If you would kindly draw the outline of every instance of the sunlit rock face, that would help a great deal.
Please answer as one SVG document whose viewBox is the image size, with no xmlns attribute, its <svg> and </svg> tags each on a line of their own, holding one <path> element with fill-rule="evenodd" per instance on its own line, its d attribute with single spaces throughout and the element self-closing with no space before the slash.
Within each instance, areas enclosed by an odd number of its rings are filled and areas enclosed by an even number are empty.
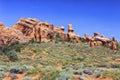
<svg viewBox="0 0 120 80">
<path fill-rule="evenodd" d="M 37 42 L 46 42 L 53 41 L 53 37 L 54 39 L 57 35 L 58 36 L 62 39 L 69 42 L 75 42 L 77 43 L 81 41 L 82 40 L 83 40 L 87 43 L 92 47 L 97 46 L 106 45 L 110 47 L 111 49 L 116 50 L 117 48 L 117 42 L 114 37 L 114 39 L 107 38 L 103 36 L 100 36 L 98 32 L 96 32 L 95 31 L 94 36 L 90 36 L 86 34 L 84 37 L 81 37 L 75 33 L 73 28 L 72 24 L 68 24 L 68 31 L 66 34 L 64 26 L 58 26 L 54 27 L 54 25 L 50 23 L 50 24 L 47 22 L 42 22 L 35 18 L 20 18 L 16 24 L 15 24 L 10 28 L 6 27 L 4 24 L 0 22 L 0 48 L 2 48 L 2 46 L 7 45 L 11 46 L 12 45 L 17 43 L 19 44 L 23 43 L 28 42 L 31 40 L 33 40 Z"/>
</svg>

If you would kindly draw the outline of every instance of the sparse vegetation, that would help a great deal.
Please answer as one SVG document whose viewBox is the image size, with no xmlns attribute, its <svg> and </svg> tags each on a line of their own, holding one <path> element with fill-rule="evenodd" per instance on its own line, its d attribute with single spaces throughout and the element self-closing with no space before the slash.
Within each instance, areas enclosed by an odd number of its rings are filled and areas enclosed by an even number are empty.
<svg viewBox="0 0 120 80">
<path fill-rule="evenodd" d="M 17 44 L 11 47 L 7 46 L 6 46 L 1 50 L 0 51 L 0 79 L 6 77 L 6 73 L 8 72 L 12 73 L 10 77 L 14 79 L 17 78 L 17 74 L 24 74 L 23 80 L 67 80 L 74 80 L 78 79 L 83 80 L 88 78 L 84 75 L 91 76 L 96 79 L 97 78 L 101 78 L 99 77 L 105 78 L 109 77 L 114 80 L 119 80 L 120 78 L 120 69 L 119 71 L 120 65 L 119 59 L 120 57 L 120 50 L 116 50 L 114 51 L 110 49 L 103 46 L 93 47 L 89 47 L 89 45 L 82 42 L 78 43 L 72 43 L 64 42 L 56 43 L 52 42 L 44 43 L 38 43 L 31 41 L 32 42 L 22 44 L 20 45 Z M 36 75 L 38 76 L 35 78 L 32 77 Z M 72 75 L 76 75 L 76 77 L 74 76 Z"/>
</svg>

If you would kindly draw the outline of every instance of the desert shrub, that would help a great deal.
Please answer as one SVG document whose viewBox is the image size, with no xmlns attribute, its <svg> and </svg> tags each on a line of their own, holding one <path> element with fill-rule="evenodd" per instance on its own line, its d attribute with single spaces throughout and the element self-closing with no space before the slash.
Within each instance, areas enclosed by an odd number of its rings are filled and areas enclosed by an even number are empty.
<svg viewBox="0 0 120 80">
<path fill-rule="evenodd" d="M 90 67 L 86 68 L 83 70 L 83 73 L 90 75 L 92 75 L 93 74 L 95 69 L 93 68 L 88 68 Z"/>
<path fill-rule="evenodd" d="M 56 78 L 56 80 L 72 80 L 73 76 L 72 78 L 72 74 L 66 72 L 62 72 L 61 74 L 60 72 L 60 77 Z"/>
<path fill-rule="evenodd" d="M 120 68 L 120 64 L 111 64 L 111 67 L 114 68 Z"/>
<path fill-rule="evenodd" d="M 6 56 L 10 59 L 8 60 L 14 61 L 18 60 L 18 57 L 16 53 L 14 52 L 16 51 L 12 51 L 11 49 L 11 52 L 8 48 L 6 51 L 2 50 L 4 51 L 0 51 L 0 55 Z"/>
<path fill-rule="evenodd" d="M 2 49 L 1 50 L 2 52 L 6 54 L 6 53 L 10 51 L 11 49 L 8 45 L 4 45 Z"/>
<path fill-rule="evenodd" d="M 79 80 L 85 80 L 85 77 L 80 75 L 76 78 Z"/>
<path fill-rule="evenodd" d="M 120 50 L 120 43 L 117 43 L 117 49 Z"/>
<path fill-rule="evenodd" d="M 103 71 L 99 70 L 92 75 L 96 78 L 98 78 L 102 75 Z"/>
<path fill-rule="evenodd" d="M 25 77 L 21 80 L 33 80 L 33 79 L 29 77 Z"/>
<path fill-rule="evenodd" d="M 14 44 L 14 48 L 16 52 L 21 52 L 21 48 L 20 44 L 16 44 L 15 46 Z"/>
<path fill-rule="evenodd" d="M 85 58 L 83 57 L 79 58 L 81 57 L 74 58 L 76 57 L 73 57 L 72 60 L 79 61 L 81 62 L 85 60 Z"/>
<path fill-rule="evenodd" d="M 4 55 L 4 53 L 1 49 L 0 51 L 0 55 Z"/>
<path fill-rule="evenodd" d="M 66 70 L 66 72 L 73 74 L 74 69 L 70 67 L 67 67 Z"/>
<path fill-rule="evenodd" d="M 85 42 L 84 43 L 87 41 L 83 38 L 81 38 L 81 42 Z"/>
<path fill-rule="evenodd" d="M 38 70 L 32 66 L 27 65 L 23 65 L 23 67 L 27 72 L 26 76 L 27 75 L 32 74 L 35 74 Z"/>
<path fill-rule="evenodd" d="M 45 76 L 44 80 L 55 80 L 57 76 L 58 78 L 60 71 L 58 70 L 53 70 L 45 74 Z"/>
<path fill-rule="evenodd" d="M 17 55 L 14 51 L 9 51 L 11 52 L 7 52 L 6 54 L 9 59 L 9 60 L 14 61 L 18 60 L 18 56 Z"/>
<path fill-rule="evenodd" d="M 78 70 L 79 75 L 82 75 L 83 70 L 79 69 L 81 70 Z"/>
<path fill-rule="evenodd" d="M 10 66 L 10 70 L 9 68 L 10 73 L 21 74 L 23 73 L 24 69 L 23 67 L 17 66 L 12 66 L 11 68 Z"/>
<path fill-rule="evenodd" d="M 34 69 L 34 67 L 29 65 L 23 65 L 22 67 L 26 70 L 30 70 Z"/>
<path fill-rule="evenodd" d="M 100 63 L 99 65 L 98 63 L 98 67 L 103 67 L 110 68 L 111 66 L 111 64 L 104 63 Z"/>
<path fill-rule="evenodd" d="M 32 39 L 28 42 L 31 43 L 35 43 L 34 39 Z"/>
<path fill-rule="evenodd" d="M 16 52 L 20 52 L 20 46 L 17 44 L 12 46 L 4 45 L 3 48 L 0 50 L 0 55 L 4 55 L 4 56 L 7 56 L 9 58 L 9 60 L 14 61 L 18 60 L 18 57 L 17 55 Z M 14 50 L 16 50 L 14 51 Z M 15 52 L 15 51 L 17 51 Z"/>
<path fill-rule="evenodd" d="M 8 76 L 11 77 L 12 80 L 17 79 L 18 78 L 16 74 L 13 73 Z"/>
<path fill-rule="evenodd" d="M 62 39 L 59 35 L 60 34 L 57 34 L 54 39 L 55 41 L 55 43 L 59 43 L 60 42 L 64 43 L 66 41 Z"/>
<path fill-rule="evenodd" d="M 105 71 L 103 77 L 106 78 L 104 77 L 109 77 L 113 80 L 120 80 L 120 70 L 108 70 L 110 71 Z"/>
<path fill-rule="evenodd" d="M 34 68 L 35 69 L 31 69 L 27 70 L 27 74 L 26 75 L 32 74 L 36 74 L 38 71 Z"/>
<path fill-rule="evenodd" d="M 7 70 L 7 66 L 3 65 L 0 65 L 0 71 L 6 71 Z"/>
<path fill-rule="evenodd" d="M 86 65 L 82 63 L 79 65 L 80 70 L 81 69 L 82 69 L 86 67 Z"/>
<path fill-rule="evenodd" d="M 49 66 L 45 66 L 47 67 L 42 67 L 40 70 L 40 74 L 41 72 L 40 77 L 42 80 L 55 80 L 57 76 L 58 78 L 59 76 L 59 75 L 61 71 L 61 70 L 55 67 Z"/>
<path fill-rule="evenodd" d="M 31 50 L 35 53 L 37 53 L 37 50 Z"/>
<path fill-rule="evenodd" d="M 0 78 L 2 78 L 6 76 L 5 72 L 0 72 Z"/>
<path fill-rule="evenodd" d="M 83 70 L 75 70 L 74 69 L 73 74 L 78 75 L 82 75 Z"/>
</svg>

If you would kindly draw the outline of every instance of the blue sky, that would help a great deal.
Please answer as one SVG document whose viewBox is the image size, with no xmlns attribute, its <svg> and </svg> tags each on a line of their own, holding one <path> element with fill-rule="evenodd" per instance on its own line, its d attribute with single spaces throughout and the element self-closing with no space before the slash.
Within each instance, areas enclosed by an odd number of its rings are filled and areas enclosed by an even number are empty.
<svg viewBox="0 0 120 80">
<path fill-rule="evenodd" d="M 21 17 L 28 18 L 26 17 L 36 18 L 40 20 L 41 21 L 48 21 L 49 23 L 53 23 L 55 27 L 56 26 L 58 25 L 60 26 L 64 26 L 67 32 L 67 26 L 69 23 L 73 25 L 73 27 L 75 30 L 75 32 L 81 36 L 85 35 L 84 34 L 84 33 L 88 33 L 89 35 L 93 35 L 93 32 L 98 32 L 102 35 L 106 35 L 104 36 L 109 37 L 115 36 L 120 42 L 120 0 L 0 0 L 0 21 L 2 21 L 5 25 L 10 27 L 16 23 Z"/>
</svg>

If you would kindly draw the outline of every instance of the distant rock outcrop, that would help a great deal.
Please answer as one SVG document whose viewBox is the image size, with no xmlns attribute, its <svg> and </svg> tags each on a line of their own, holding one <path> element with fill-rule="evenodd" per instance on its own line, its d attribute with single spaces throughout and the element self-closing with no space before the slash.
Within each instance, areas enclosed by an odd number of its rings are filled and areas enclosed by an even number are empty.
<svg viewBox="0 0 120 80">
<path fill-rule="evenodd" d="M 95 32 L 93 37 L 90 36 L 86 34 L 84 37 L 80 37 L 80 36 L 74 33 L 74 28 L 73 30 L 72 24 L 68 24 L 68 33 L 65 33 L 64 30 L 65 30 L 63 26 L 56 26 L 55 28 L 53 24 L 49 24 L 46 22 L 41 22 L 35 18 L 22 18 L 14 25 L 12 26 L 14 27 L 8 28 L 2 23 L 0 23 L 0 48 L 1 48 L 5 45 L 9 45 L 9 46 L 17 43 L 21 44 L 22 43 L 28 42 L 33 39 L 35 40 L 33 41 L 40 42 L 47 42 L 52 41 L 55 36 L 56 38 L 56 35 L 59 35 L 60 38 L 66 41 L 71 42 L 75 42 L 77 43 L 81 41 L 82 40 L 83 40 L 89 44 L 90 44 L 91 47 L 103 45 L 106 45 L 110 47 L 114 50 L 118 48 L 116 46 L 117 44 L 115 39 L 113 39 L 107 38 L 103 36 L 99 36 L 99 33 L 97 32 Z"/>
<path fill-rule="evenodd" d="M 85 41 L 89 43 L 91 47 L 104 45 L 109 47 L 114 50 L 118 49 L 117 48 L 117 40 L 113 39 L 114 38 L 110 39 L 112 38 L 107 38 L 103 36 L 100 36 L 98 32 L 95 32 L 93 37 L 89 36 L 90 35 L 85 34 L 84 39 L 87 40 Z"/>
</svg>

